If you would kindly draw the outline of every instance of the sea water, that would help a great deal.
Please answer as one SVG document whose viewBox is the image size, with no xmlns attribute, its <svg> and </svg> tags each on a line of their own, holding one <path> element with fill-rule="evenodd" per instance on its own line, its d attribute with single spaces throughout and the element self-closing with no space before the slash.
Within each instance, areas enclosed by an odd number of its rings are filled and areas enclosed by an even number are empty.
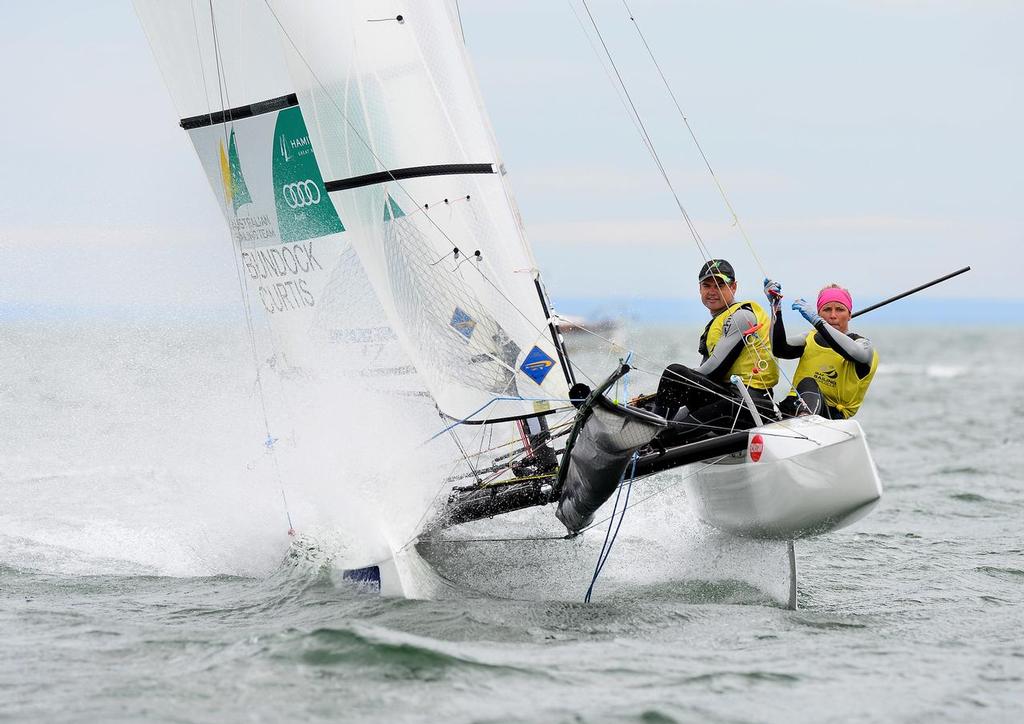
<svg viewBox="0 0 1024 724">
<path fill-rule="evenodd" d="M 679 487 L 628 512 L 609 562 L 615 576 L 597 582 L 592 603 L 582 602 L 605 531 L 598 527 L 581 541 L 514 543 L 434 562 L 462 574 L 432 601 L 382 597 L 346 580 L 331 563 L 289 559 L 288 529 L 345 500 L 326 488 L 320 499 L 292 481 L 273 482 L 261 444 L 265 434 L 245 341 L 235 325 L 23 322 L 0 324 L 0 674 L 0 719 L 16 721 L 294 721 L 601 722 L 1019 721 L 1024 712 L 1024 517 L 1024 367 L 1024 334 L 970 327 L 858 327 L 874 339 L 883 361 L 860 416 L 886 489 L 874 514 L 839 533 L 797 543 L 800 610 L 786 611 L 778 602 L 786 571 L 780 545 L 728 541 L 687 516 Z M 668 361 L 693 362 L 697 329 L 632 328 L 622 334 L 647 372 Z M 609 371 L 624 352 L 587 340 L 573 343 L 594 374 Z M 653 560 L 676 575 L 646 576 Z M 286 520 L 281 492 L 293 494 Z M 651 383 L 639 373 L 631 392 Z"/>
</svg>

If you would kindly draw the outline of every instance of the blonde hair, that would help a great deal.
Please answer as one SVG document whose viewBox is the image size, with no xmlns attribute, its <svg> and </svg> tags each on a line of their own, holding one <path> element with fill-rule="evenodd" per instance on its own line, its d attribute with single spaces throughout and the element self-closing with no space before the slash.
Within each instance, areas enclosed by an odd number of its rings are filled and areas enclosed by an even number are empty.
<svg viewBox="0 0 1024 724">
<path fill-rule="evenodd" d="M 839 289 L 852 297 L 852 295 L 849 290 L 836 283 L 831 283 L 819 290 L 818 294 L 820 294 L 828 289 Z"/>
</svg>

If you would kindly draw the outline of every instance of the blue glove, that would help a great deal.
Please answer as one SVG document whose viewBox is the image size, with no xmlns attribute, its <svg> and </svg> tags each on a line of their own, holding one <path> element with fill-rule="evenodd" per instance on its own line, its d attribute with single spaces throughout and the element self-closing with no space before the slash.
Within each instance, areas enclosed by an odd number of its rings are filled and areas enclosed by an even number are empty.
<svg viewBox="0 0 1024 724">
<path fill-rule="evenodd" d="M 813 305 L 802 298 L 801 298 L 792 303 L 792 309 L 799 312 L 810 324 L 815 325 L 823 320 L 821 319 Z"/>
<path fill-rule="evenodd" d="M 782 293 L 782 286 L 779 282 L 765 278 L 764 281 L 764 291 L 773 308 L 777 308 L 780 304 L 783 296 Z"/>
</svg>

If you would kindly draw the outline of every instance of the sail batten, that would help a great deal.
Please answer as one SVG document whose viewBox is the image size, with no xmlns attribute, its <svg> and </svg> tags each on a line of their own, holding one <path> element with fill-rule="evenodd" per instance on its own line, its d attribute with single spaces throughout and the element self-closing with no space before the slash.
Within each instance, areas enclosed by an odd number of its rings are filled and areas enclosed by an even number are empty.
<svg viewBox="0 0 1024 724">
<path fill-rule="evenodd" d="M 298 105 L 298 98 L 293 92 L 289 94 L 220 111 L 214 111 L 181 119 L 178 124 L 185 130 L 190 130 L 207 126 L 216 125 L 264 114 Z"/>
<path fill-rule="evenodd" d="M 393 169 L 344 179 L 326 182 L 327 191 L 338 191 L 385 183 L 389 181 L 396 181 L 433 176 L 480 174 L 491 174 L 496 173 L 494 164 L 488 163 L 479 163 L 457 164 L 439 164 Z"/>
</svg>

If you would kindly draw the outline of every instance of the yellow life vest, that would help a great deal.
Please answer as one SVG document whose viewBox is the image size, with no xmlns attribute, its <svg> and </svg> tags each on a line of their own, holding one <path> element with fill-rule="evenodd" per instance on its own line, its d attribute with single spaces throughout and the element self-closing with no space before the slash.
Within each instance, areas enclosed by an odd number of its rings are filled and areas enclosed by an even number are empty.
<svg viewBox="0 0 1024 724">
<path fill-rule="evenodd" d="M 748 301 L 735 303 L 713 318 L 706 328 L 702 336 L 699 350 L 706 360 L 722 337 L 725 323 L 738 309 L 745 308 L 753 312 L 757 320 L 757 328 L 743 337 L 743 349 L 727 373 L 725 382 L 733 375 L 738 375 L 747 387 L 770 390 L 779 382 L 779 370 L 771 351 L 769 340 L 770 321 L 764 310 L 757 303 Z"/>
<path fill-rule="evenodd" d="M 862 379 L 857 375 L 854 362 L 847 360 L 829 346 L 819 344 L 815 339 L 816 331 L 811 331 L 806 337 L 804 349 L 793 378 L 794 389 L 790 391 L 789 396 L 796 396 L 795 387 L 804 379 L 810 377 L 816 381 L 826 404 L 838 410 L 847 418 L 855 415 L 863 401 L 878 365 L 878 353 L 874 350 L 868 374 Z"/>
</svg>

